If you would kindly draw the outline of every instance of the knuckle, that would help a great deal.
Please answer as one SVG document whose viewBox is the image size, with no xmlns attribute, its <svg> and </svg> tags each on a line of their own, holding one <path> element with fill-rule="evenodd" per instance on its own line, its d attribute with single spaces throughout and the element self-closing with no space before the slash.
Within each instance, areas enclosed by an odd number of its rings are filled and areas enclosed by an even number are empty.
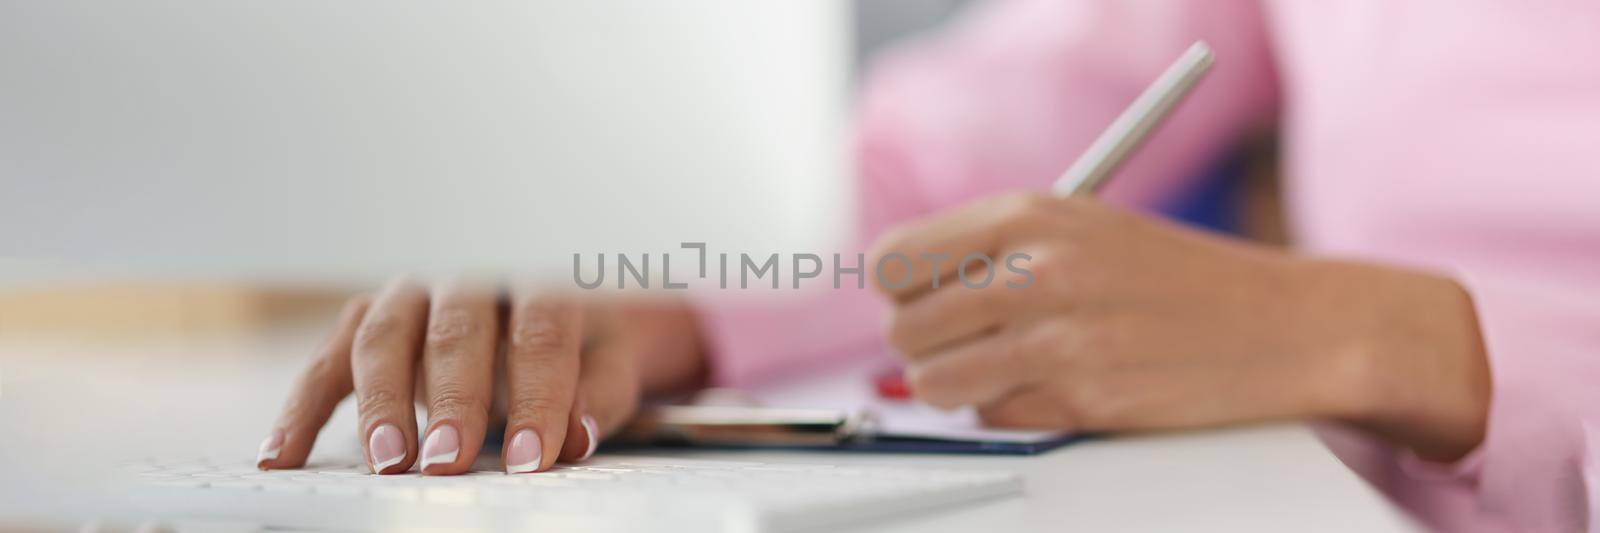
<svg viewBox="0 0 1600 533">
<path fill-rule="evenodd" d="M 533 395 L 517 397 L 511 400 L 508 406 L 508 420 L 536 423 L 563 421 L 567 418 L 565 410 L 570 408 L 568 404 L 548 395 Z"/>
<path fill-rule="evenodd" d="M 430 395 L 428 405 L 431 412 L 448 412 L 487 411 L 489 406 L 489 397 L 486 391 L 475 390 L 469 387 L 457 384 L 437 385 Z"/>
<path fill-rule="evenodd" d="M 548 313 L 530 313 L 514 323 L 509 339 L 512 352 L 521 356 L 546 354 L 558 351 L 570 345 L 574 338 L 575 333 L 565 326 L 560 319 Z"/>
<path fill-rule="evenodd" d="M 389 413 L 397 408 L 400 402 L 400 395 L 391 388 L 387 387 L 377 387 L 364 390 L 358 395 L 358 412 L 363 419 L 372 419 Z"/>
<path fill-rule="evenodd" d="M 469 340 L 474 338 L 483 332 L 484 326 L 473 319 L 471 313 L 457 309 L 448 309 L 440 312 L 430 319 L 426 336 L 428 345 L 442 355 L 448 356 L 457 354 Z"/>
<path fill-rule="evenodd" d="M 385 315 L 369 314 L 358 327 L 354 339 L 354 347 L 358 353 L 379 347 L 388 342 L 400 329 L 399 321 L 391 315 Z"/>
<path fill-rule="evenodd" d="M 1031 262 L 1051 278 L 1059 278 L 1070 270 L 1073 258 L 1062 247 L 1043 247 L 1033 252 Z"/>
<path fill-rule="evenodd" d="M 1035 282 L 1032 276 L 1034 269 L 1030 259 L 1029 263 L 1024 264 L 1027 273 L 1019 272 L 1010 268 L 998 269 L 995 280 L 991 287 L 1003 287 L 1008 289 L 1025 288 L 1032 288 Z"/>
<path fill-rule="evenodd" d="M 1074 290 L 1075 285 L 1074 281 L 1085 276 L 1088 272 L 1078 264 L 1077 254 L 1072 253 L 1067 246 L 1058 243 L 1054 246 L 1042 248 L 1033 252 L 1030 270 L 1040 285 L 1052 291 L 1065 292 Z"/>
</svg>

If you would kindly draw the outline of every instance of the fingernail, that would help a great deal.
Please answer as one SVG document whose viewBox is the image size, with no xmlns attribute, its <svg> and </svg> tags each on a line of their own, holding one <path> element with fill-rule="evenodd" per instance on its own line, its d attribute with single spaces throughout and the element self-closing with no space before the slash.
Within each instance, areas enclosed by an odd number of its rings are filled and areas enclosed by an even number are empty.
<svg viewBox="0 0 1600 533">
<path fill-rule="evenodd" d="M 382 474 L 388 468 L 398 464 L 404 460 L 406 453 L 406 448 L 403 435 L 398 428 L 391 424 L 386 424 L 374 429 L 369 438 L 368 446 L 374 473 Z"/>
<path fill-rule="evenodd" d="M 426 470 L 431 465 L 440 465 L 453 464 L 459 455 L 460 441 L 458 432 L 452 425 L 444 424 L 433 430 L 425 441 L 422 451 L 422 469 Z"/>
<path fill-rule="evenodd" d="M 584 415 L 581 419 L 581 423 L 586 430 L 588 443 L 586 451 L 580 459 L 581 461 L 590 457 L 595 453 L 600 439 L 600 435 L 594 418 L 589 415 Z"/>
<path fill-rule="evenodd" d="M 528 473 L 538 471 L 542 458 L 542 447 L 537 433 L 530 429 L 524 429 L 515 433 L 507 450 L 505 461 L 507 474 Z"/>
<path fill-rule="evenodd" d="M 280 430 L 273 430 L 260 444 L 258 448 L 257 461 L 258 468 L 264 469 L 264 463 L 278 458 L 284 439 L 284 433 Z"/>
</svg>

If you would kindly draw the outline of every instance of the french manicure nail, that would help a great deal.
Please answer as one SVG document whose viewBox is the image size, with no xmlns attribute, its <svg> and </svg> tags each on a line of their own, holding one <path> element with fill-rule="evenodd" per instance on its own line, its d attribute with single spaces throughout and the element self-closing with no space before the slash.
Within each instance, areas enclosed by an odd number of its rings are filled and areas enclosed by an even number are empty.
<svg viewBox="0 0 1600 533">
<path fill-rule="evenodd" d="M 398 428 L 391 424 L 385 424 L 373 430 L 369 438 L 368 446 L 370 458 L 374 473 L 382 474 L 387 469 L 402 462 L 406 455 L 406 448 L 403 435 Z"/>
<path fill-rule="evenodd" d="M 285 439 L 284 434 L 281 430 L 274 430 L 261 442 L 258 448 L 257 461 L 258 468 L 263 468 L 264 463 L 278 458 L 283 443 Z"/>
<path fill-rule="evenodd" d="M 595 453 L 600 439 L 600 435 L 594 418 L 589 415 L 584 415 L 581 419 L 581 425 L 585 428 L 588 442 L 586 451 L 580 460 L 588 459 Z"/>
<path fill-rule="evenodd" d="M 542 447 L 537 433 L 530 429 L 524 429 L 515 433 L 508 447 L 505 459 L 507 474 L 528 473 L 537 471 L 540 466 L 542 458 Z"/>
<path fill-rule="evenodd" d="M 431 465 L 442 465 L 453 464 L 459 455 L 460 443 L 459 435 L 454 426 L 447 424 L 442 424 L 432 431 L 425 441 L 422 450 L 422 469 L 426 470 Z"/>
</svg>

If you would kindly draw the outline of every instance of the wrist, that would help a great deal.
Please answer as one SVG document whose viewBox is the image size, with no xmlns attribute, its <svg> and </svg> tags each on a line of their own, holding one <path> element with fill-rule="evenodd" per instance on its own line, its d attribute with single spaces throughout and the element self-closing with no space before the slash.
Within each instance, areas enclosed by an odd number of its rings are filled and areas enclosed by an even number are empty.
<svg viewBox="0 0 1600 533">
<path fill-rule="evenodd" d="M 1311 263 L 1307 302 L 1316 309 L 1319 351 L 1330 372 L 1323 388 L 1322 416 L 1355 425 L 1431 460 L 1450 461 L 1468 454 L 1483 438 L 1490 393 L 1489 370 L 1473 303 L 1465 288 L 1451 279 L 1431 274 L 1354 263 L 1317 261 Z"/>
<path fill-rule="evenodd" d="M 698 316 L 686 302 L 674 301 L 641 303 L 624 315 L 624 320 L 631 321 L 641 334 L 637 336 L 636 350 L 641 387 L 645 394 L 667 394 L 691 390 L 704 386 L 707 380 L 708 366 Z"/>
</svg>

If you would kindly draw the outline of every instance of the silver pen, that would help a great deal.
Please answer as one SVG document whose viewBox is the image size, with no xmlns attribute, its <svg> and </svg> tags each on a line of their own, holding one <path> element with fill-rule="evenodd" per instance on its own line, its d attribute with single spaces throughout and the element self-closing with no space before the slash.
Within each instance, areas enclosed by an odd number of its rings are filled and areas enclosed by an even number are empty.
<svg viewBox="0 0 1600 533">
<path fill-rule="evenodd" d="M 1052 191 L 1059 196 L 1093 194 L 1188 93 L 1208 71 L 1214 60 L 1210 47 L 1203 42 L 1196 41 L 1124 110 L 1089 147 L 1053 184 Z"/>
</svg>

